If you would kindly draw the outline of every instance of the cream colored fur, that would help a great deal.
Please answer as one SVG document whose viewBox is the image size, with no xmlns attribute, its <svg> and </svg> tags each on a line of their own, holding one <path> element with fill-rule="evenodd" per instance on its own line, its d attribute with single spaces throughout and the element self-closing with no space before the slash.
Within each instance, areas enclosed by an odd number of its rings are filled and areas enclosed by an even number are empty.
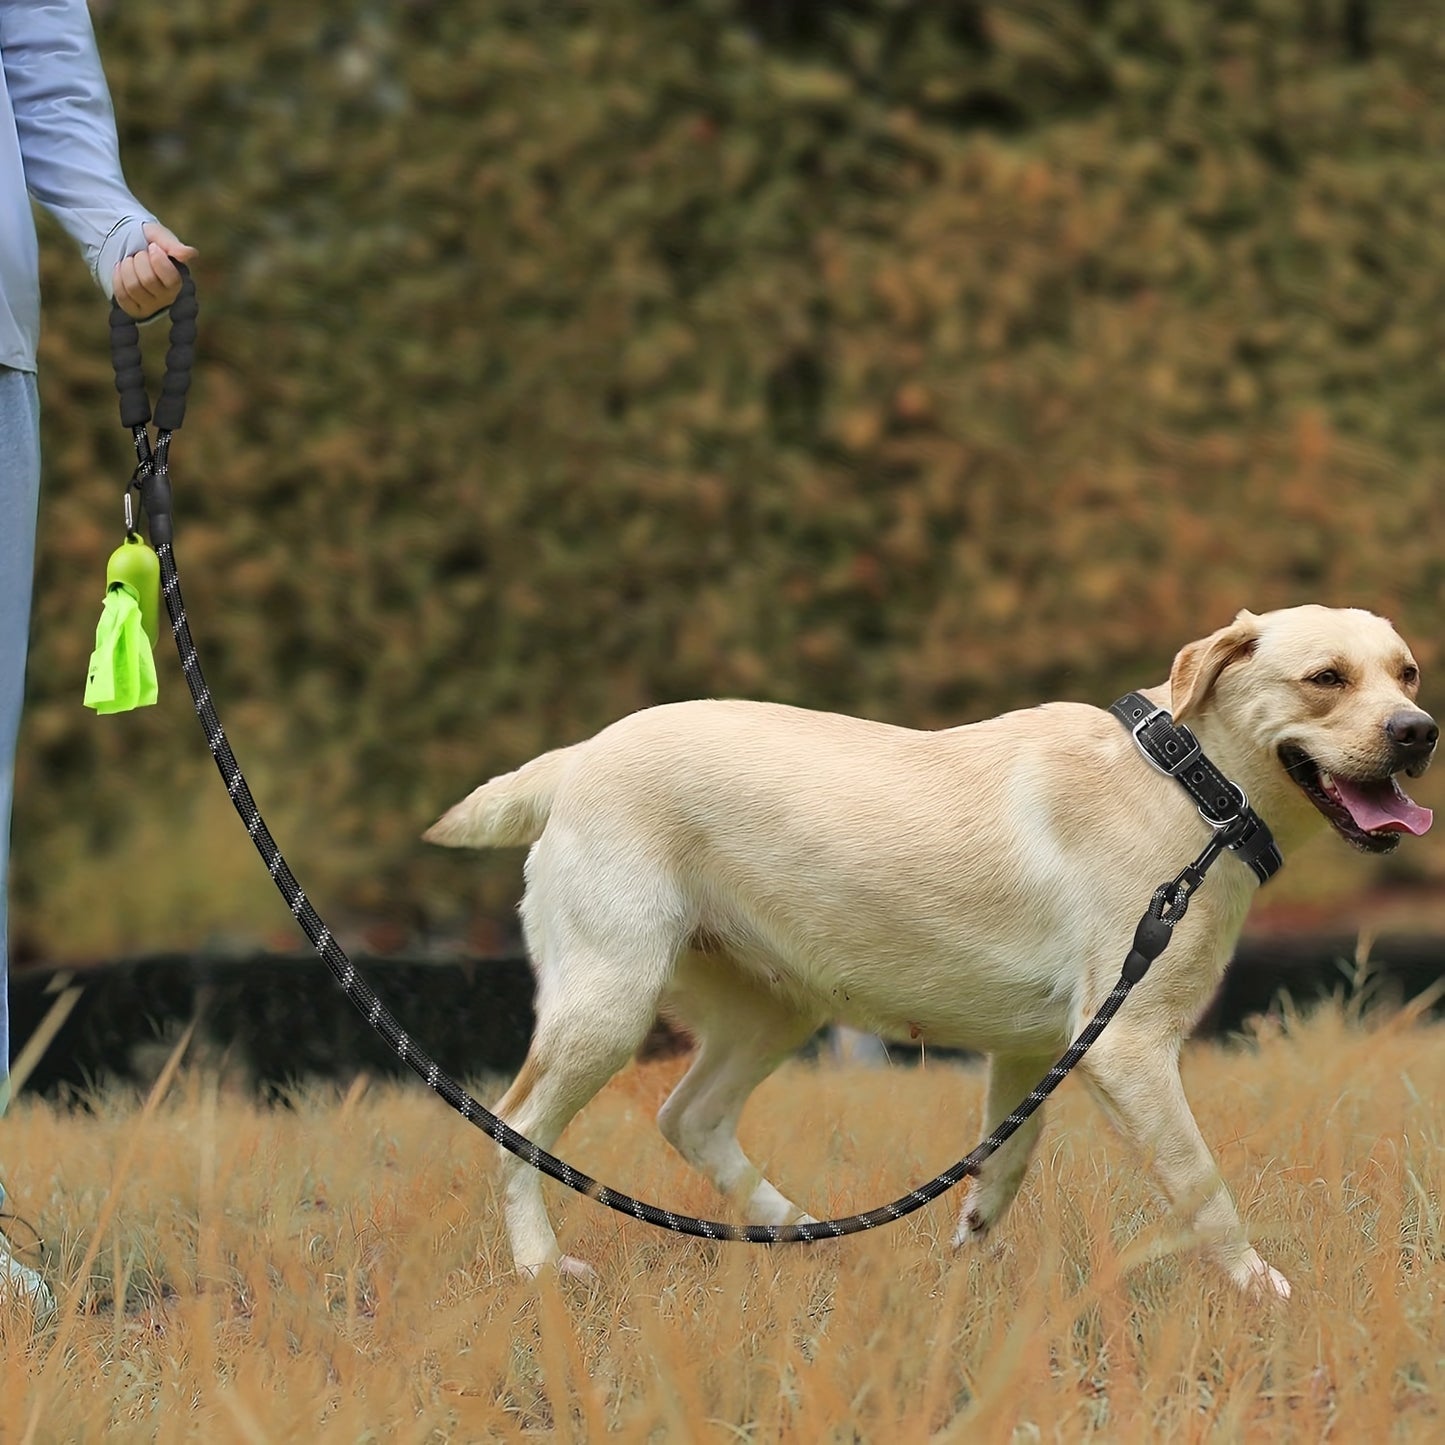
<svg viewBox="0 0 1445 1445">
<path fill-rule="evenodd" d="M 448 812 L 426 837 L 456 847 L 530 844 L 522 918 L 537 977 L 537 1026 L 525 1068 L 497 1109 L 516 1129 L 550 1150 L 571 1116 L 630 1058 L 660 1009 L 680 1020 L 699 1040 L 692 1066 L 658 1116 L 661 1130 L 686 1158 L 739 1200 L 749 1223 L 807 1218 L 741 1151 L 735 1125 L 753 1087 L 826 1021 L 991 1055 L 987 1125 L 1001 1120 L 1045 1071 L 1111 990 L 1149 892 L 1198 853 L 1210 831 L 1177 783 L 1151 771 L 1114 718 L 1094 706 L 1058 702 L 945 731 L 925 732 L 771 704 L 712 700 L 652 707 L 484 785 Z M 1391 771 L 1385 720 L 1414 703 L 1407 648 L 1387 622 L 1364 611 L 1303 607 L 1237 620 L 1178 653 L 1169 683 L 1148 691 L 1194 728 L 1212 760 L 1243 786 L 1289 856 L 1326 822 L 1282 768 L 1275 748 L 1291 740 L 1346 777 Z M 1080 1067 L 1104 1112 L 1149 1163 L 1165 1194 L 1236 1283 L 1288 1295 L 1288 1282 L 1255 1252 L 1191 1113 L 1178 1075 L 1181 1041 L 1219 983 L 1257 886 L 1245 865 L 1228 856 L 1214 868 L 1169 948 Z M 1017 1191 L 1042 1121 L 1038 1113 L 985 1167 L 965 1201 L 955 1243 L 975 1240 L 999 1221 Z M 561 1263 L 536 1172 L 506 1156 L 506 1218 L 516 1265 L 527 1271 Z M 1306 677 L 1345 663 L 1353 681 L 1327 698 Z"/>
</svg>

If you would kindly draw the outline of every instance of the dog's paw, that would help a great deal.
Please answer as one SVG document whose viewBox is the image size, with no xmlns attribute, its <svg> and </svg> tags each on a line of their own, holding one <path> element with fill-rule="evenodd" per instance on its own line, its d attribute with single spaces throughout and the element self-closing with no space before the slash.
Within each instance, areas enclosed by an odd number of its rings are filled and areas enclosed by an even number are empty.
<svg viewBox="0 0 1445 1445">
<path fill-rule="evenodd" d="M 816 1223 L 814 1217 L 781 1193 L 767 1179 L 761 1179 L 743 1206 L 744 1218 L 752 1224 L 783 1226 L 798 1223 Z"/>
<path fill-rule="evenodd" d="M 598 1272 L 590 1263 L 576 1256 L 565 1254 L 555 1254 L 539 1262 L 517 1263 L 515 1267 L 518 1277 L 529 1280 L 537 1280 L 549 1272 L 554 1272 L 558 1278 L 576 1279 L 589 1283 L 596 1282 L 599 1278 Z"/>
<path fill-rule="evenodd" d="M 590 1284 L 597 1282 L 600 1278 L 597 1270 L 587 1261 L 569 1254 L 561 1254 L 555 1262 L 555 1268 L 561 1277 L 579 1280 Z"/>
<path fill-rule="evenodd" d="M 958 1223 L 951 1242 L 954 1249 L 981 1243 L 988 1235 L 990 1226 L 979 1209 L 966 1201 Z"/>
<path fill-rule="evenodd" d="M 1284 1301 L 1291 1297 L 1291 1285 L 1284 1275 L 1266 1263 L 1256 1252 L 1251 1250 L 1242 1262 L 1230 1271 L 1235 1283 L 1247 1293 L 1259 1297 Z"/>
</svg>

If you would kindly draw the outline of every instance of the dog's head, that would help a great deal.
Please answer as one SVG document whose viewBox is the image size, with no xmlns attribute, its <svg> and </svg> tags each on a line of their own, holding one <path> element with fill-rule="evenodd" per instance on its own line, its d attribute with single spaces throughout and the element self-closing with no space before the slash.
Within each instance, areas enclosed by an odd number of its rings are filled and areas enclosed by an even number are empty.
<svg viewBox="0 0 1445 1445">
<path fill-rule="evenodd" d="M 1304 797 L 1345 840 L 1365 852 L 1391 852 L 1403 833 L 1421 834 L 1429 828 L 1433 815 L 1403 792 L 1396 775 L 1420 776 L 1429 764 L 1440 732 L 1434 720 L 1418 706 L 1419 669 L 1408 647 L 1388 621 L 1363 610 L 1304 606 L 1258 615 L 1243 610 L 1229 626 L 1180 650 L 1170 674 L 1172 709 L 1177 722 L 1209 721 L 1272 760 L 1266 771 L 1250 770 L 1284 808 Z M 1269 800 L 1257 797 L 1261 812 L 1269 820 Z"/>
</svg>

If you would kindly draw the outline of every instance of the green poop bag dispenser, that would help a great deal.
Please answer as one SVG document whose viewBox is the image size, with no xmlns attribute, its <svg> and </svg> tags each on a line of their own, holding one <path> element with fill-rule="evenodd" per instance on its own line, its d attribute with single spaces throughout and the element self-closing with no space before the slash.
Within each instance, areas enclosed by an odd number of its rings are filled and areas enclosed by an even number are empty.
<svg viewBox="0 0 1445 1445">
<path fill-rule="evenodd" d="M 158 692 L 153 650 L 159 635 L 160 570 L 158 556 L 133 529 L 128 528 L 123 543 L 111 554 L 107 567 L 107 587 L 88 672 L 84 703 L 100 714 L 116 713 L 156 703 Z"/>
</svg>

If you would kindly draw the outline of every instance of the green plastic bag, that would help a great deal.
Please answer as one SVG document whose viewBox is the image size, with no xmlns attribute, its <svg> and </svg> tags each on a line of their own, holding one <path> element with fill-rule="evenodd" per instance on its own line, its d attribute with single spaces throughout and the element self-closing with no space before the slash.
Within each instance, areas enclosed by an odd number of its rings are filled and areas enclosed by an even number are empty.
<svg viewBox="0 0 1445 1445">
<path fill-rule="evenodd" d="M 118 713 L 157 702 L 158 688 L 151 638 L 145 628 L 138 590 L 126 582 L 114 582 L 108 587 L 89 665 L 84 703 L 100 714 Z"/>
</svg>

